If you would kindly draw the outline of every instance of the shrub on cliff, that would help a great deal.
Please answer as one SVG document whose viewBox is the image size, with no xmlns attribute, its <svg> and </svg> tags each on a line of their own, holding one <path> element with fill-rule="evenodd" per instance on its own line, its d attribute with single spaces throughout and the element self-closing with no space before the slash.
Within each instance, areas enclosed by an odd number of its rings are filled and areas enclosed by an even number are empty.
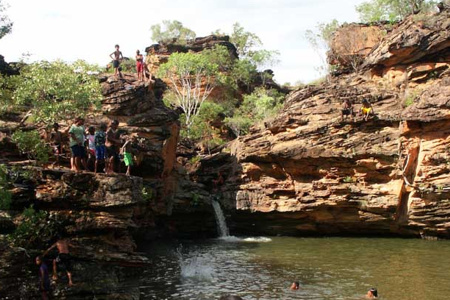
<svg viewBox="0 0 450 300">
<path fill-rule="evenodd" d="M 275 90 L 268 90 L 261 88 L 257 88 L 252 94 L 244 96 L 244 100 L 240 107 L 236 109 L 232 117 L 226 117 L 225 122 L 237 137 L 248 132 L 251 126 L 275 116 L 281 108 L 285 96 Z"/>
<path fill-rule="evenodd" d="M 41 122 L 50 123 L 58 120 L 67 119 L 71 119 L 79 115 L 83 115 L 95 108 L 100 106 L 100 101 L 102 98 L 100 85 L 98 79 L 95 75 L 99 71 L 98 67 L 90 65 L 82 61 L 78 61 L 72 64 L 68 64 L 61 61 L 49 62 L 43 61 L 27 65 L 22 68 L 20 75 L 16 76 L 15 81 L 17 85 L 13 93 L 11 101 L 15 107 L 24 110 L 29 108 L 29 113 L 35 122 Z"/>
<path fill-rule="evenodd" d="M 436 1 L 418 0 L 370 0 L 362 3 L 355 7 L 360 16 L 361 21 L 366 23 L 384 21 L 396 22 L 403 19 L 409 15 L 419 11 L 426 12 L 433 10 L 436 4 Z"/>
<path fill-rule="evenodd" d="M 11 139 L 17 146 L 21 153 L 26 154 L 29 159 L 35 159 L 39 163 L 44 163 L 48 162 L 50 150 L 49 146 L 41 138 L 37 131 L 21 131 L 19 130 L 12 134 Z"/>
</svg>

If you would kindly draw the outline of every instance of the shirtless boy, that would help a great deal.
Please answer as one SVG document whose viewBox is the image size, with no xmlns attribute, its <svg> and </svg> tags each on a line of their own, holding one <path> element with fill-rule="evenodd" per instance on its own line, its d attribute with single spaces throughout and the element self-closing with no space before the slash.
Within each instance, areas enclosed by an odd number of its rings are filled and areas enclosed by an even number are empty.
<svg viewBox="0 0 450 300">
<path fill-rule="evenodd" d="M 123 58 L 122 52 L 118 49 L 120 49 L 119 45 L 115 45 L 115 49 L 116 49 L 114 52 L 110 54 L 111 59 L 113 59 L 113 66 L 115 70 L 114 76 L 120 75 L 118 76 L 122 77 L 122 75 L 119 69 L 120 63 Z"/>
<path fill-rule="evenodd" d="M 69 286 L 73 286 L 72 277 L 72 271 L 71 258 L 69 252 L 69 247 L 74 247 L 69 241 L 69 240 L 64 238 L 58 237 L 57 242 L 53 244 L 50 248 L 45 251 L 42 256 L 44 257 L 49 251 L 56 247 L 58 250 L 58 256 L 53 261 L 53 274 L 52 279 L 57 281 L 57 264 L 60 264 L 64 266 L 68 277 L 69 282 Z"/>
</svg>

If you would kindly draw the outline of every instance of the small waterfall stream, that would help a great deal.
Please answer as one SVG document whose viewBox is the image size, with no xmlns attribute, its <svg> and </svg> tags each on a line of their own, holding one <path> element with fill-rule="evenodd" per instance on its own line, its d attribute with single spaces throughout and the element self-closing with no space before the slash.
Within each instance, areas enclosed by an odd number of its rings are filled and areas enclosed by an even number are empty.
<svg viewBox="0 0 450 300">
<path fill-rule="evenodd" d="M 226 224 L 226 220 L 222 210 L 219 202 L 213 199 L 211 202 L 214 209 L 218 231 L 220 237 L 228 237 L 229 235 L 229 231 Z"/>
</svg>

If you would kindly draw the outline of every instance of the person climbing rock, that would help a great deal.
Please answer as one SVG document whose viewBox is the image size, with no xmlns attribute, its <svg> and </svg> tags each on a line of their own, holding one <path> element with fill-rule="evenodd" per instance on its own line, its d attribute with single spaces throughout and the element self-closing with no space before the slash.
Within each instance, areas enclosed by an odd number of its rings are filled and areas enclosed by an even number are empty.
<svg viewBox="0 0 450 300">
<path fill-rule="evenodd" d="M 53 261 L 53 272 L 52 279 L 56 281 L 58 277 L 57 274 L 57 265 L 62 265 L 64 268 L 68 277 L 68 281 L 69 286 L 73 286 L 72 275 L 72 270 L 71 257 L 69 251 L 69 247 L 75 248 L 68 239 L 61 237 L 63 236 L 58 236 L 56 242 L 49 248 L 44 252 L 42 256 L 45 257 L 49 251 L 56 247 L 58 251 L 57 257 Z"/>
<path fill-rule="evenodd" d="M 114 76 L 120 75 L 118 76 L 122 77 L 122 75 L 119 68 L 120 68 L 120 62 L 122 61 L 123 57 L 122 52 L 118 49 L 120 49 L 120 47 L 117 43 L 115 46 L 115 51 L 110 54 L 110 58 L 113 59 L 113 67 L 115 70 Z"/>
<path fill-rule="evenodd" d="M 343 122 L 347 117 L 348 115 L 354 122 L 354 116 L 355 116 L 352 104 L 350 100 L 349 99 L 345 99 L 342 106 L 341 115 L 341 122 Z"/>
<path fill-rule="evenodd" d="M 142 54 L 141 55 L 139 50 L 137 50 L 136 53 L 136 69 L 139 81 L 143 81 L 144 79 L 143 80 L 144 74 L 143 76 L 144 70 L 144 58 Z"/>
<path fill-rule="evenodd" d="M 49 299 L 49 294 L 51 291 L 50 281 L 49 276 L 48 268 L 46 264 L 41 256 L 37 256 L 35 260 L 37 266 L 39 266 L 39 291 L 41 292 L 41 296 L 43 300 L 45 300 Z"/>
<path fill-rule="evenodd" d="M 364 120 L 367 121 L 369 117 L 370 116 L 374 116 L 374 112 L 373 108 L 371 104 L 367 99 L 363 99 L 362 102 L 361 112 Z"/>
</svg>

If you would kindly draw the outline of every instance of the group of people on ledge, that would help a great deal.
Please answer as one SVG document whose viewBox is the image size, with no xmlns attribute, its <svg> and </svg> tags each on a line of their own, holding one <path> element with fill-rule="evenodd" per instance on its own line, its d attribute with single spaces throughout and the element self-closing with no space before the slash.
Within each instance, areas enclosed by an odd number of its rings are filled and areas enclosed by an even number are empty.
<svg viewBox="0 0 450 300">
<path fill-rule="evenodd" d="M 341 116 L 341 121 L 343 122 L 347 117 L 348 116 L 355 122 L 356 113 L 354 110 L 352 102 L 348 99 L 345 99 L 342 105 Z M 371 104 L 367 99 L 363 99 L 361 104 L 360 113 L 365 121 L 368 121 L 369 118 L 375 116 L 373 108 Z"/>
<path fill-rule="evenodd" d="M 136 70 L 139 82 L 140 81 L 148 80 L 149 82 L 153 82 L 152 77 L 152 70 L 154 66 L 158 61 L 157 57 L 156 57 L 153 48 L 146 61 L 143 56 L 138 49 L 135 56 L 136 64 Z M 120 47 L 117 43 L 115 46 L 115 51 L 110 54 L 110 58 L 112 59 L 112 66 L 114 69 L 114 76 L 122 77 L 121 69 L 122 70 L 120 65 L 124 58 L 120 49 Z"/>
<path fill-rule="evenodd" d="M 83 169 L 97 173 L 100 164 L 104 164 L 104 172 L 108 174 L 114 173 L 116 169 L 120 169 L 120 164 L 122 160 L 126 167 L 126 175 L 131 175 L 131 168 L 134 164 L 135 160 L 140 161 L 138 158 L 140 154 L 137 143 L 136 137 L 132 137 L 120 134 L 118 127 L 119 123 L 116 119 L 111 121 L 108 128 L 106 124 L 102 123 L 98 126 L 89 126 L 86 131 L 84 124 L 85 120 L 81 117 L 77 117 L 68 130 L 70 151 L 71 152 L 70 163 L 70 167 L 72 171 L 79 171 Z M 50 142 L 55 154 L 57 163 L 64 150 L 64 139 L 58 123 L 53 123 L 53 130 L 50 135 Z"/>
</svg>

